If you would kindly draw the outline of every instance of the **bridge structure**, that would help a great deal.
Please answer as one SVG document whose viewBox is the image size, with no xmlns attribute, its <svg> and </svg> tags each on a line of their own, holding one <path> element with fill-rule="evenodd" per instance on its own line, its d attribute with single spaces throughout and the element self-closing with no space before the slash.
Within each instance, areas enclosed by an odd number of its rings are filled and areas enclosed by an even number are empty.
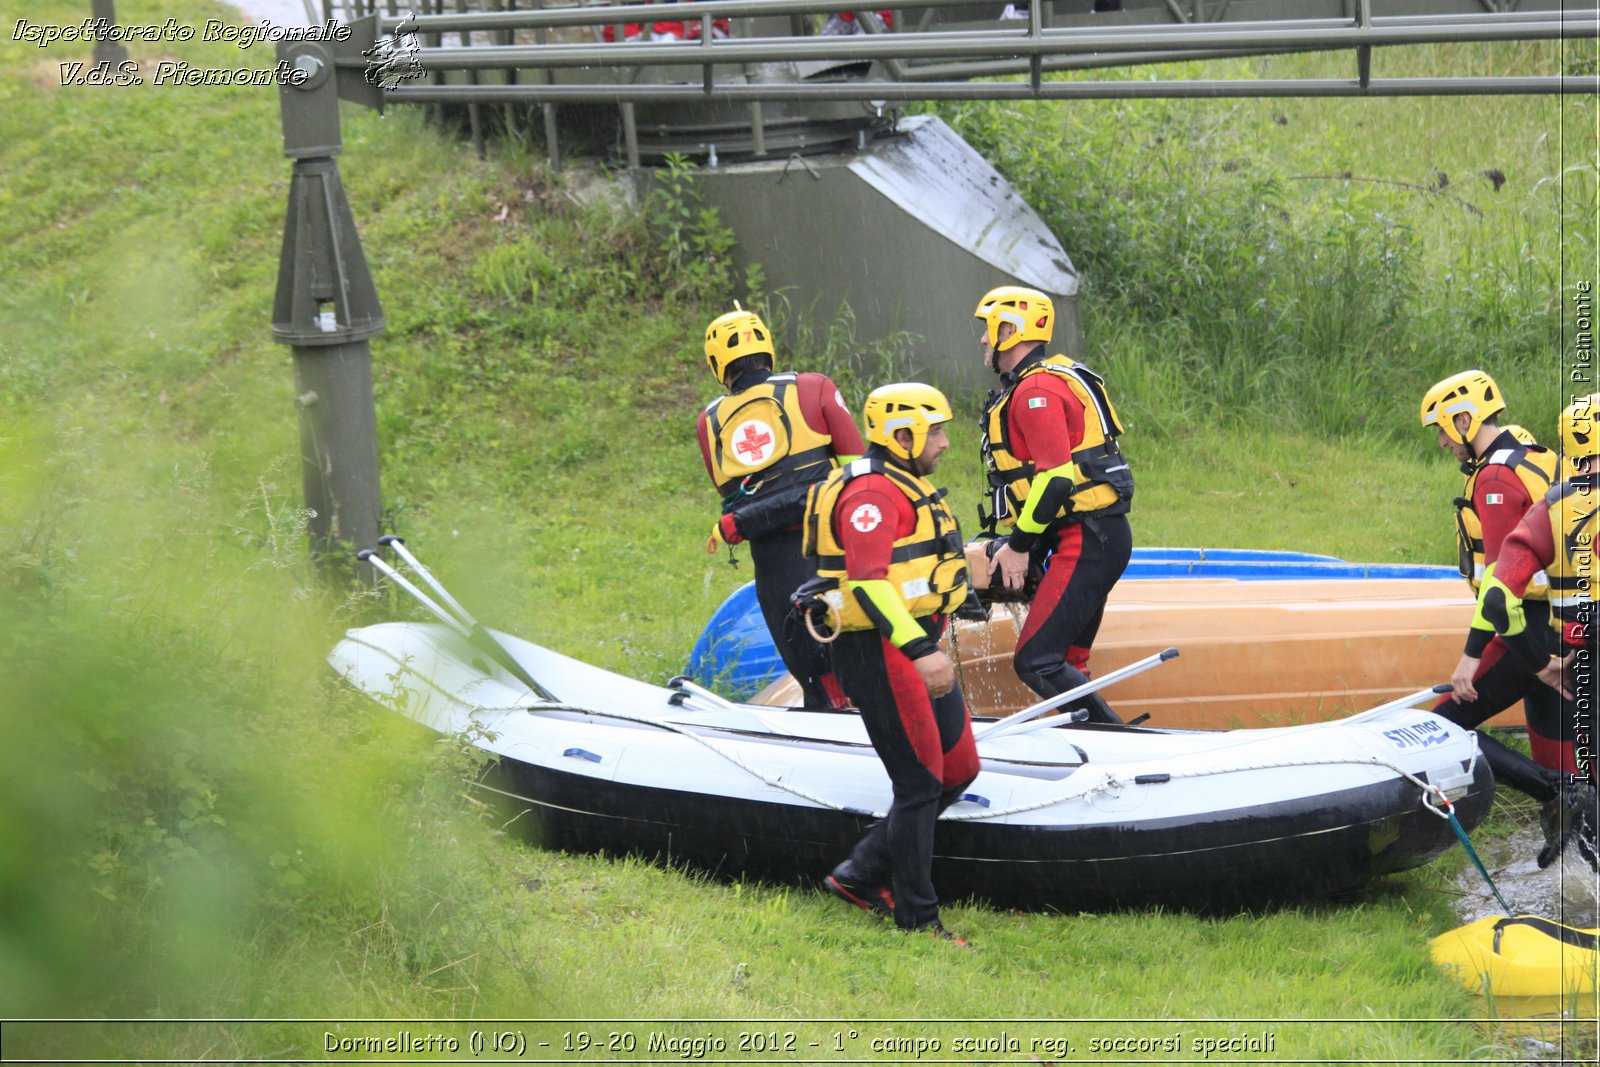
<svg viewBox="0 0 1600 1067">
<path fill-rule="evenodd" d="M 409 54 L 418 77 L 365 91 L 353 80 L 347 98 L 364 103 L 535 104 L 544 109 L 550 133 L 559 106 L 607 105 L 616 109 L 628 163 L 641 163 L 637 105 L 654 109 L 642 148 L 648 157 L 650 135 L 706 154 L 716 141 L 684 135 L 741 103 L 749 110 L 710 133 L 721 136 L 722 158 L 828 144 L 826 136 L 784 138 L 793 105 L 812 105 L 812 123 L 830 117 L 813 105 L 846 101 L 882 111 L 908 101 L 967 99 L 1044 100 L 1169 97 L 1380 96 L 1595 92 L 1593 76 L 1493 76 L 1458 70 L 1425 79 L 1373 76 L 1373 51 L 1395 45 L 1500 40 L 1575 40 L 1595 37 L 1597 5 L 1579 0 L 1041 0 L 1033 5 L 930 0 L 913 7 L 849 11 L 858 33 L 834 36 L 815 32 L 831 8 L 814 0 L 714 0 L 665 4 L 605 4 L 559 0 L 518 8 L 517 0 L 425 1 L 408 11 L 393 0 L 353 0 L 345 5 L 361 53 L 377 45 Z M 1132 77 L 1130 69 L 1151 64 L 1339 49 L 1353 55 L 1349 78 L 1212 79 Z M 1046 78 L 1049 74 L 1113 68 L 1124 76 L 1102 80 Z M 344 54 L 341 67 L 365 69 L 369 57 Z M 760 110 L 766 104 L 791 105 L 774 115 Z M 684 27 L 681 33 L 649 31 L 652 26 Z M 841 112 L 850 126 L 861 116 Z M 729 134 L 742 121 L 744 137 Z"/>
<path fill-rule="evenodd" d="M 1600 95 L 1593 59 L 1576 72 L 1512 75 L 1446 69 L 1431 77 L 1384 77 L 1373 56 L 1393 46 L 1513 40 L 1559 42 L 1600 41 L 1600 4 L 1586 0 L 1034 0 L 1022 3 L 925 0 L 915 5 L 857 10 L 821 0 L 724 0 L 607 4 L 586 0 L 352 0 L 324 3 L 322 14 L 349 27 L 344 41 L 282 41 L 278 52 L 309 77 L 281 90 L 286 155 L 295 160 L 273 331 L 294 349 L 301 417 L 307 507 L 327 519 L 311 528 L 314 551 L 375 543 L 379 510 L 368 340 L 383 331 L 383 315 L 338 178 L 338 98 L 374 108 L 419 104 L 460 116 L 480 149 L 497 126 L 516 130 L 537 115 L 552 168 L 561 167 L 563 150 L 603 155 L 639 176 L 673 152 L 699 159 L 704 189 L 739 238 L 736 263 L 760 261 L 771 288 L 789 290 L 806 313 L 830 319 L 847 305 L 864 340 L 911 328 L 948 343 L 923 350 L 928 378 L 950 388 L 974 385 L 965 297 L 1007 280 L 1040 288 L 1058 298 L 1060 346 L 1074 356 L 1083 350 L 1077 271 L 1053 234 L 992 167 L 939 120 L 900 113 L 908 101 L 969 99 L 1061 102 L 1117 98 L 1374 97 L 1504 94 Z M 1348 78 L 1209 78 L 1145 72 L 1150 65 L 1311 51 L 1349 52 Z M 915 286 L 893 280 L 894 265 L 917 264 Z"/>
</svg>

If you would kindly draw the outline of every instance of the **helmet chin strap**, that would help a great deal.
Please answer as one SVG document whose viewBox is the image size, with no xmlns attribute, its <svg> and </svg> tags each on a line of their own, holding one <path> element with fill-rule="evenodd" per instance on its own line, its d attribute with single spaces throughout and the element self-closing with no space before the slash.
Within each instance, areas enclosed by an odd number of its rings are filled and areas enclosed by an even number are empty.
<svg viewBox="0 0 1600 1067">
<path fill-rule="evenodd" d="M 1005 344 L 1008 338 L 998 336 L 999 332 L 997 329 L 995 340 L 989 344 L 989 350 L 986 360 L 986 365 L 993 373 L 1001 374 L 1000 362 L 1004 353 L 1015 347 L 1015 342 L 1010 345 Z M 1009 337 L 1015 337 L 1015 328 Z"/>
<path fill-rule="evenodd" d="M 1477 435 L 1476 430 L 1470 438 L 1465 432 L 1462 432 L 1462 442 L 1472 460 L 1477 460 L 1481 457 L 1473 442 Z M 1480 431 L 1483 423 L 1479 423 Z"/>
</svg>

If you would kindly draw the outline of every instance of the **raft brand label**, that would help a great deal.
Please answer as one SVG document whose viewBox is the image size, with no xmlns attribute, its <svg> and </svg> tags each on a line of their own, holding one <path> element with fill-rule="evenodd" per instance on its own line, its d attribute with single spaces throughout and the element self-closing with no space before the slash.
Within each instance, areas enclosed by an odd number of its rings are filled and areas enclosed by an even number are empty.
<svg viewBox="0 0 1600 1067">
<path fill-rule="evenodd" d="M 1383 736 L 1398 749 L 1421 748 L 1445 743 L 1451 736 L 1448 728 L 1436 720 L 1424 720 L 1405 727 L 1398 727 L 1384 732 Z"/>
</svg>

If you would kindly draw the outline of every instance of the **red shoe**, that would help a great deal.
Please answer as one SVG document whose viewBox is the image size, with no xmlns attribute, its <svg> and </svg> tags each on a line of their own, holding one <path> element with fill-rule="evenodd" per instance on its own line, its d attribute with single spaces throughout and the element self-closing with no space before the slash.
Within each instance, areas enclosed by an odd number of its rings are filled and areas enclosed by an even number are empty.
<svg viewBox="0 0 1600 1067">
<path fill-rule="evenodd" d="M 894 900 L 889 889 L 882 887 L 872 887 L 839 879 L 834 874 L 830 874 L 823 879 L 823 888 L 838 898 L 858 908 L 883 917 L 892 918 L 894 910 Z"/>
</svg>

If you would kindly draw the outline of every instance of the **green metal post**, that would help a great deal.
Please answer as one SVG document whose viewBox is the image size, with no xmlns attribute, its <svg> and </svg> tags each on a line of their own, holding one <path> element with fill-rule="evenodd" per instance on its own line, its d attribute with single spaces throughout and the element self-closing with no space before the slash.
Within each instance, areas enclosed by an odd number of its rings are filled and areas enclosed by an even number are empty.
<svg viewBox="0 0 1600 1067">
<path fill-rule="evenodd" d="M 552 103 L 541 104 L 548 160 L 552 172 L 559 173 L 561 169 L 561 161 L 558 137 L 558 127 L 556 105 Z M 546 34 L 543 27 L 535 28 L 535 40 L 537 45 L 544 45 L 546 41 Z M 544 74 L 544 84 L 549 85 L 554 83 L 553 72 L 546 70 Z M 619 25 L 616 40 L 624 41 L 624 29 Z"/>
<path fill-rule="evenodd" d="M 626 161 L 630 172 L 636 173 L 641 166 L 635 107 L 632 102 L 624 102 L 619 105 L 622 121 Z"/>
<path fill-rule="evenodd" d="M 756 158 L 761 158 L 767 155 L 762 105 L 760 101 L 754 101 L 748 105 L 752 134 L 752 153 Z"/>
<path fill-rule="evenodd" d="M 486 145 L 479 103 L 471 102 L 468 106 L 469 125 L 476 155 L 481 159 L 486 158 Z M 470 47 L 472 43 L 471 32 L 463 29 L 460 33 L 462 47 Z M 469 84 L 475 85 L 480 84 L 479 72 L 475 70 L 467 72 Z M 465 13 L 467 9 L 466 0 L 457 0 L 456 9 L 458 13 Z"/>
<path fill-rule="evenodd" d="M 376 547 L 381 513 L 377 443 L 369 339 L 384 332 L 384 315 L 368 269 L 335 159 L 342 147 L 332 53 L 320 42 L 284 41 L 278 45 L 278 58 L 306 76 L 297 84 L 283 83 L 280 96 L 285 153 L 293 165 L 272 324 L 274 340 L 292 346 L 299 418 L 304 498 L 309 514 L 308 532 L 313 559 L 331 576 L 341 579 L 352 573 L 355 549 Z M 361 578 L 371 577 L 363 565 Z"/>
</svg>

